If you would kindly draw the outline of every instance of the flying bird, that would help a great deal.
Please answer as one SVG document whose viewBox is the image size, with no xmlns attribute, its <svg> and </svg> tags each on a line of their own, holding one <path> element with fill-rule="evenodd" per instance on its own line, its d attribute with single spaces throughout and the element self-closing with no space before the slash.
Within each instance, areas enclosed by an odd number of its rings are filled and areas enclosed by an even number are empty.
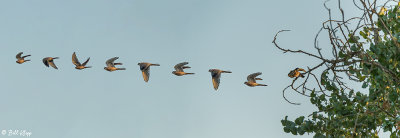
<svg viewBox="0 0 400 138">
<path fill-rule="evenodd" d="M 160 66 L 159 64 L 155 64 L 144 62 L 139 63 L 137 64 L 141 67 L 140 68 L 141 71 L 145 82 L 148 82 L 150 75 L 150 66 Z"/>
<path fill-rule="evenodd" d="M 45 57 L 47 58 L 43 58 L 43 62 L 48 68 L 49 66 L 49 65 L 55 69 L 58 69 L 54 62 L 54 59 L 58 59 L 60 57 Z"/>
<path fill-rule="evenodd" d="M 87 62 L 88 63 L 90 59 L 90 57 L 83 63 L 81 64 L 78 59 L 75 52 L 74 52 L 72 56 L 72 63 L 76 66 L 75 69 L 81 70 L 87 68 L 91 68 L 91 66 L 86 66 Z"/>
<path fill-rule="evenodd" d="M 194 73 L 188 73 L 184 72 L 184 69 L 190 68 L 192 68 L 188 66 L 184 66 L 190 63 L 186 62 L 181 62 L 183 63 L 176 64 L 174 67 L 175 71 L 172 72 L 172 74 L 175 74 L 177 76 L 181 76 L 191 74 L 196 74 Z"/>
<path fill-rule="evenodd" d="M 220 82 L 221 73 L 233 73 L 230 71 L 225 71 L 218 69 L 210 69 L 209 72 L 211 72 L 212 80 L 213 85 L 215 90 L 217 90 L 219 86 Z"/>
<path fill-rule="evenodd" d="M 16 55 L 17 60 L 16 63 L 21 64 L 25 62 L 29 61 L 31 60 L 25 60 L 25 58 L 30 56 L 32 55 L 28 55 L 22 56 L 23 52 L 21 52 Z"/>
<path fill-rule="evenodd" d="M 243 83 L 251 87 L 260 86 L 266 86 L 268 85 L 262 84 L 260 84 L 255 81 L 257 80 L 261 80 L 263 79 L 259 78 L 256 77 L 262 74 L 261 72 L 256 72 L 258 73 L 255 73 L 248 75 L 247 80 L 249 81 Z"/>
<path fill-rule="evenodd" d="M 297 77 L 295 78 L 300 77 L 304 78 L 304 75 L 301 73 L 299 72 L 301 71 L 305 72 L 305 70 L 301 68 L 295 68 L 295 69 L 289 72 L 288 75 L 291 79 L 292 78 Z"/>
<path fill-rule="evenodd" d="M 124 68 L 116 68 L 115 65 L 122 65 L 122 63 L 115 63 L 113 62 L 119 58 L 120 57 L 115 57 L 113 58 L 112 58 L 106 61 L 106 63 L 107 67 L 104 67 L 104 69 L 110 72 L 118 70 L 127 70 Z"/>
</svg>

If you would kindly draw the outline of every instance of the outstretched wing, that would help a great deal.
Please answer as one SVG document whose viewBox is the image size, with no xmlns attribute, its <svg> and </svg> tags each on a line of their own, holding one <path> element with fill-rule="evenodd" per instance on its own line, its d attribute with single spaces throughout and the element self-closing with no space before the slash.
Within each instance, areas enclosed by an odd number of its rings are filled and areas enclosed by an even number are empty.
<svg viewBox="0 0 400 138">
<path fill-rule="evenodd" d="M 89 62 L 90 58 L 90 56 L 82 65 L 83 66 L 87 66 L 85 65 Z"/>
<path fill-rule="evenodd" d="M 181 62 L 183 63 L 176 64 L 174 67 L 175 70 L 179 72 L 185 72 L 183 70 L 183 66 L 189 64 L 188 62 Z"/>
<path fill-rule="evenodd" d="M 17 54 L 16 57 L 17 59 L 21 59 L 22 57 L 20 56 L 24 53 L 22 52 L 21 52 Z"/>
<path fill-rule="evenodd" d="M 208 70 L 211 72 L 212 80 L 213 85 L 215 90 L 217 90 L 219 86 L 220 80 L 220 76 L 221 74 L 219 70 L 213 69 Z"/>
<path fill-rule="evenodd" d="M 150 68 L 145 68 L 147 69 L 142 70 L 142 74 L 145 82 L 148 82 L 150 74 Z"/>
<path fill-rule="evenodd" d="M 109 67 L 116 67 L 114 65 L 114 61 L 118 59 L 120 57 L 116 57 L 112 58 L 106 61 L 106 65 Z"/>
<path fill-rule="evenodd" d="M 54 62 L 55 61 L 50 61 L 52 62 L 48 62 L 49 65 L 56 69 L 58 69 Z"/>
<path fill-rule="evenodd" d="M 72 56 L 72 63 L 77 66 L 81 66 L 81 64 L 78 59 L 75 52 L 74 52 Z"/>
<path fill-rule="evenodd" d="M 220 82 L 220 75 L 212 75 L 213 77 L 212 78 L 212 82 L 215 90 L 217 90 L 219 86 Z"/>
<path fill-rule="evenodd" d="M 49 67 L 48 61 L 48 57 L 44 58 L 43 57 L 43 62 L 45 65 L 45 66 Z"/>
<path fill-rule="evenodd" d="M 249 75 L 248 76 L 247 78 L 248 82 L 252 82 L 255 83 L 256 81 L 256 77 L 262 74 L 261 72 L 256 72 L 258 73 L 254 73 Z"/>
</svg>

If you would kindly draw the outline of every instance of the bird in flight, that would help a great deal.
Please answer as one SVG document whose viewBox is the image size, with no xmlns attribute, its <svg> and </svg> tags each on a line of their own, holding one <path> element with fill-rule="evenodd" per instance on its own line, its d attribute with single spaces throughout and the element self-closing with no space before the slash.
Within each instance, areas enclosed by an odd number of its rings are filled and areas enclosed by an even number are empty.
<svg viewBox="0 0 400 138">
<path fill-rule="evenodd" d="M 87 68 L 91 68 L 91 66 L 86 66 L 87 62 L 88 63 L 90 59 L 90 57 L 83 63 L 81 64 L 78 59 L 75 52 L 74 52 L 72 56 L 72 63 L 76 66 L 75 69 L 81 70 Z"/>
<path fill-rule="evenodd" d="M 218 69 L 210 69 L 209 72 L 211 72 L 212 80 L 213 85 L 215 90 L 217 90 L 219 86 L 220 82 L 221 73 L 233 73 L 230 71 L 225 71 Z"/>
<path fill-rule="evenodd" d="M 295 78 L 300 77 L 304 78 L 304 75 L 301 73 L 299 72 L 301 71 L 305 72 L 305 70 L 301 68 L 295 68 L 295 69 L 289 72 L 288 75 L 291 79 L 292 78 L 297 77 Z"/>
<path fill-rule="evenodd" d="M 190 63 L 186 62 L 181 62 L 183 63 L 176 64 L 174 67 L 175 71 L 171 72 L 177 76 L 181 76 L 191 74 L 196 74 L 194 73 L 188 73 L 184 72 L 184 69 L 188 68 L 192 68 L 188 66 L 184 66 Z"/>
<path fill-rule="evenodd" d="M 118 70 L 127 70 L 124 68 L 116 68 L 115 65 L 122 65 L 122 63 L 115 63 L 113 62 L 119 58 L 120 57 L 115 57 L 113 58 L 112 58 L 106 61 L 106 63 L 107 67 L 104 67 L 104 69 L 110 72 Z"/>
<path fill-rule="evenodd" d="M 17 60 L 16 63 L 21 64 L 25 62 L 29 61 L 31 60 L 25 60 L 25 58 L 30 56 L 32 55 L 28 55 L 22 56 L 23 52 L 21 52 L 16 55 Z"/>
<path fill-rule="evenodd" d="M 150 66 L 160 66 L 160 64 L 155 64 L 144 62 L 139 63 L 137 64 L 141 67 L 140 68 L 141 71 L 145 82 L 148 82 L 150 75 Z"/>
<path fill-rule="evenodd" d="M 262 74 L 261 72 L 256 72 L 258 73 L 255 73 L 248 75 L 247 80 L 249 81 L 243 83 L 251 87 L 260 86 L 266 86 L 268 85 L 262 84 L 260 84 L 255 81 L 257 80 L 261 80 L 263 79 L 259 78 L 256 77 Z"/>
<path fill-rule="evenodd" d="M 55 69 L 58 69 L 54 62 L 54 59 L 58 59 L 60 57 L 45 57 L 47 58 L 43 58 L 43 62 L 45 65 L 45 66 L 49 67 L 49 65 Z"/>
</svg>

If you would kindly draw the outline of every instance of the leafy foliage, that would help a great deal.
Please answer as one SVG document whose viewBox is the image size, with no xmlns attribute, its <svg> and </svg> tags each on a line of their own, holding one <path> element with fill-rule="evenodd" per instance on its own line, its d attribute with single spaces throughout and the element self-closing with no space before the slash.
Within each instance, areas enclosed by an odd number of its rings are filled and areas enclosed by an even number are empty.
<svg viewBox="0 0 400 138">
<path fill-rule="evenodd" d="M 329 13 L 329 20 L 324 22 L 320 32 L 324 30 L 328 32 L 332 49 L 332 58 L 328 59 L 326 55 L 321 54 L 321 48 L 315 43 L 318 54 L 313 54 L 300 50 L 283 49 L 276 42 L 276 38 L 279 33 L 288 30 L 283 30 L 277 33 L 273 42 L 277 48 L 285 52 L 294 53 L 302 53 L 321 60 L 321 63 L 311 68 L 305 73 L 306 79 L 295 78 L 291 84 L 283 90 L 283 94 L 290 88 L 302 95 L 309 97 L 311 103 L 319 109 L 308 116 L 300 116 L 293 121 L 289 120 L 287 115 L 281 122 L 284 132 L 296 135 L 302 135 L 306 133 L 314 133 L 314 137 L 378 137 L 378 133 L 382 131 L 391 133 L 391 137 L 400 137 L 400 61 L 400 3 L 389 6 L 390 1 L 388 1 L 382 6 L 377 6 L 376 1 L 361 0 L 354 5 L 362 11 L 363 15 L 359 17 L 354 17 L 347 20 L 344 19 L 344 11 L 341 9 L 339 0 L 339 8 L 343 17 L 340 21 L 331 19 L 331 10 L 325 6 Z M 361 93 L 359 88 L 349 88 L 345 81 L 353 81 L 362 84 L 362 88 L 368 89 L 368 93 Z M 312 79 L 317 83 L 318 87 L 314 88 L 309 88 L 308 84 Z M 322 73 L 318 77 L 314 74 L 315 70 L 323 68 Z M 299 86 L 295 86 L 297 81 L 303 81 Z M 357 25 L 352 30 L 350 24 Z M 293 103 L 288 100 L 284 97 L 289 103 Z"/>
</svg>

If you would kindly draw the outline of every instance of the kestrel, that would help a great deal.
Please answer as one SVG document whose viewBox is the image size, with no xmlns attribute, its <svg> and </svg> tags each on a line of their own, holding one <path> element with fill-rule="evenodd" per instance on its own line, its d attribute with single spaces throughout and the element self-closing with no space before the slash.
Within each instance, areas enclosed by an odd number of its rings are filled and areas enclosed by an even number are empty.
<svg viewBox="0 0 400 138">
<path fill-rule="evenodd" d="M 58 57 L 45 57 L 47 58 L 43 58 L 43 62 L 48 68 L 49 66 L 49 65 L 54 68 L 57 69 L 58 69 L 56 65 L 55 65 L 53 60 L 56 59 L 60 58 Z"/>
<path fill-rule="evenodd" d="M 261 80 L 263 79 L 259 78 L 256 77 L 262 74 L 261 72 L 256 72 L 258 73 L 255 73 L 248 75 L 247 80 L 249 81 L 243 83 L 251 87 L 260 86 L 268 86 L 264 84 L 259 84 L 255 81 L 257 80 Z"/>
<path fill-rule="evenodd" d="M 186 62 L 181 62 L 183 63 L 176 64 L 174 67 L 175 71 L 171 72 L 174 74 L 178 76 L 181 76 L 191 74 L 196 74 L 194 73 L 188 73 L 184 72 L 184 69 L 188 68 L 192 68 L 188 66 L 184 66 L 190 63 Z"/>
<path fill-rule="evenodd" d="M 219 86 L 220 82 L 221 73 L 233 73 L 230 71 L 225 71 L 217 69 L 210 69 L 209 72 L 211 72 L 212 80 L 213 85 L 215 90 L 217 90 Z"/>
<path fill-rule="evenodd" d="M 17 60 L 16 63 L 21 64 L 25 62 L 29 61 L 31 60 L 25 60 L 24 58 L 31 56 L 32 55 L 28 55 L 22 56 L 23 52 L 21 52 L 16 55 Z"/>
<path fill-rule="evenodd" d="M 139 63 L 137 64 L 141 67 L 140 68 L 141 71 L 145 82 L 148 82 L 150 75 L 150 66 L 160 66 L 159 64 L 155 64 L 144 62 Z"/>
<path fill-rule="evenodd" d="M 88 63 L 90 59 L 90 57 L 83 63 L 81 64 L 78 59 L 75 52 L 74 52 L 72 56 L 72 63 L 76 66 L 75 69 L 81 70 L 87 68 L 91 68 L 91 66 L 86 66 L 87 62 Z"/>
<path fill-rule="evenodd" d="M 108 66 L 103 68 L 106 70 L 112 72 L 112 71 L 121 70 L 127 70 L 124 68 L 116 68 L 115 65 L 122 65 L 122 63 L 115 63 L 113 62 L 119 58 L 120 57 L 116 57 L 112 58 L 106 61 L 106 65 Z"/>
<path fill-rule="evenodd" d="M 304 78 L 304 75 L 298 71 L 302 71 L 305 72 L 305 70 L 301 68 L 297 68 L 293 70 L 288 73 L 288 76 L 291 78 L 297 77 L 296 78 L 300 76 L 300 77 Z"/>
</svg>

